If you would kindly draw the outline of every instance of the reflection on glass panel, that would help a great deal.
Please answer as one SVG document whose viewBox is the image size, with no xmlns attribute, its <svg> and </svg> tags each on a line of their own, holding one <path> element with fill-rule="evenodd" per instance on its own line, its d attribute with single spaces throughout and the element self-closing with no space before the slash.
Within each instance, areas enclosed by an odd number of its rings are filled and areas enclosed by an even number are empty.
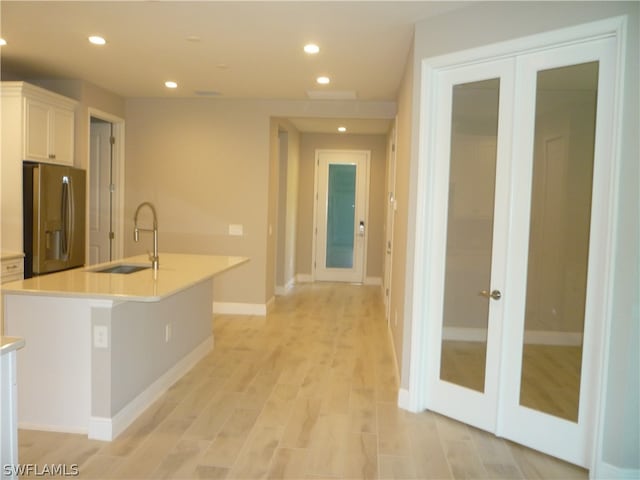
<svg viewBox="0 0 640 480">
<path fill-rule="evenodd" d="M 328 183 L 327 229 L 326 268 L 353 268 L 355 196 L 356 190 L 356 165 L 329 164 Z"/>
<path fill-rule="evenodd" d="M 479 296 L 479 291 L 490 289 L 494 200 L 498 126 L 499 78 L 483 81 L 456 85 L 453 89 L 451 129 L 450 179 L 445 268 L 445 286 L 440 379 L 479 391 L 484 392 L 489 299 Z"/>
<path fill-rule="evenodd" d="M 594 150 L 598 62 L 540 71 L 537 78 L 536 109 L 530 228 L 522 376 L 521 381 L 520 404 L 547 413 L 576 422 L 578 418 L 582 346 L 586 293 Z"/>
</svg>

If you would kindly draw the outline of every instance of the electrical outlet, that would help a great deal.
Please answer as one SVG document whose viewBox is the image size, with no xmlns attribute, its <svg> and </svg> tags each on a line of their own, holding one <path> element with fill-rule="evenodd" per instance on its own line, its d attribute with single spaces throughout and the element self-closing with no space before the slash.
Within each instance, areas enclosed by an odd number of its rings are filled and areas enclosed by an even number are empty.
<svg viewBox="0 0 640 480">
<path fill-rule="evenodd" d="M 171 324 L 166 324 L 165 327 L 165 342 L 167 343 L 170 341 L 171 337 Z"/>
<path fill-rule="evenodd" d="M 94 348 L 100 348 L 104 349 L 108 348 L 108 330 L 107 326 L 94 325 L 93 330 L 93 344 Z"/>
</svg>

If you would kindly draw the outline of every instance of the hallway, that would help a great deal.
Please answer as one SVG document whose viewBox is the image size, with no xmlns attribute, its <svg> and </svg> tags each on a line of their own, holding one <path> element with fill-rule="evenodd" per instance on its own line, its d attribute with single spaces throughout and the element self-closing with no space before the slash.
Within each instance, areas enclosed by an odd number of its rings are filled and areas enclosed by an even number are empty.
<svg viewBox="0 0 640 480">
<path fill-rule="evenodd" d="M 430 412 L 413 414 L 397 408 L 397 380 L 379 287 L 327 284 L 302 284 L 278 299 L 268 317 L 218 316 L 214 318 L 215 350 L 169 390 L 116 440 L 110 443 L 88 440 L 85 436 L 20 430 L 20 464 L 78 464 L 80 478 L 226 478 L 230 479 L 277 478 L 399 478 L 537 478 L 552 479 L 587 478 L 586 471 Z"/>
</svg>

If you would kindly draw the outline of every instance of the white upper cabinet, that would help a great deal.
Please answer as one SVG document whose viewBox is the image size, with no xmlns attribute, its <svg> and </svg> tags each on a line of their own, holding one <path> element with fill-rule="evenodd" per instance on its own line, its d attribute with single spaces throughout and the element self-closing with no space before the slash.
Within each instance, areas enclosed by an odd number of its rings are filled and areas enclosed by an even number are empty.
<svg viewBox="0 0 640 480">
<path fill-rule="evenodd" d="M 75 113 L 76 101 L 63 96 L 29 84 L 24 82 L 2 82 L 2 99 L 5 106 L 3 110 L 3 124 L 11 123 L 15 127 L 21 127 L 18 137 L 11 137 L 13 141 L 20 141 L 20 160 L 54 163 L 66 165 L 74 165 Z M 8 138 L 3 135 L 3 139 Z"/>
<path fill-rule="evenodd" d="M 73 165 L 74 153 L 74 134 L 75 106 L 76 102 L 45 91 L 39 91 L 35 96 L 29 87 L 24 96 L 24 107 L 23 160 L 28 160 Z"/>
</svg>

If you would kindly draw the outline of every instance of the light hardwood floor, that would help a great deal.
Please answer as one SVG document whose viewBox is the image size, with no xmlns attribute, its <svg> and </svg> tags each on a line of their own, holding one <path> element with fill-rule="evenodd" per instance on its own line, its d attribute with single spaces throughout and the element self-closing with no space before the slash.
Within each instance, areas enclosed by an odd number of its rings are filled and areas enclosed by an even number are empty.
<svg viewBox="0 0 640 480">
<path fill-rule="evenodd" d="M 243 479 L 266 478 L 310 479 L 333 478 L 436 479 L 459 478 L 539 478 L 550 479 L 587 478 L 586 471 L 428 411 L 416 415 L 396 407 L 398 385 L 379 287 L 327 284 L 309 284 L 296 287 L 290 294 L 279 298 L 267 317 L 215 316 L 213 324 L 216 348 L 153 405 L 117 439 L 111 443 L 88 440 L 86 436 L 21 430 L 19 434 L 20 463 L 79 465 L 80 478 L 182 478 Z"/>
</svg>

